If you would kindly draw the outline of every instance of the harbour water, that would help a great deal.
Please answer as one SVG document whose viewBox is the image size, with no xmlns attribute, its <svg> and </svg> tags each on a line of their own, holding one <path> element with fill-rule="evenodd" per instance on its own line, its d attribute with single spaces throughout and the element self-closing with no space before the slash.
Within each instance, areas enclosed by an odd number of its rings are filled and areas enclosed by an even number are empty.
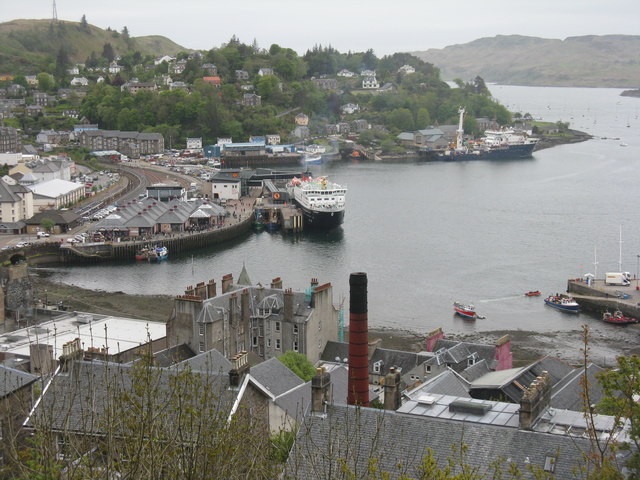
<svg viewBox="0 0 640 480">
<path fill-rule="evenodd" d="M 510 109 L 548 120 L 570 122 L 571 127 L 595 135 L 591 141 L 538 151 L 530 160 L 446 163 L 390 162 L 335 163 L 311 168 L 314 173 L 326 175 L 349 189 L 345 225 L 328 233 L 306 233 L 296 236 L 260 232 L 224 245 L 170 258 L 162 264 L 128 264 L 49 268 L 53 280 L 93 289 L 146 294 L 179 294 L 188 285 L 233 273 L 236 279 L 244 263 L 253 283 L 268 284 L 276 275 L 283 278 L 284 286 L 303 291 L 312 277 L 334 284 L 334 300 L 348 310 L 348 279 L 350 272 L 367 271 L 369 283 L 369 317 L 371 325 L 425 332 L 440 326 L 451 332 L 487 331 L 509 329 L 548 331 L 574 330 L 585 321 L 600 331 L 616 329 L 583 314 L 576 317 L 545 307 L 542 297 L 525 298 L 528 290 L 541 290 L 543 295 L 565 291 L 567 280 L 591 272 L 602 278 L 605 271 L 618 271 L 621 250 L 622 270 L 637 274 L 640 260 L 640 138 L 639 99 L 619 96 L 621 89 L 516 87 L 492 85 L 489 90 Z M 484 320 L 468 321 L 453 315 L 452 303 L 456 300 L 475 304 Z"/>
</svg>

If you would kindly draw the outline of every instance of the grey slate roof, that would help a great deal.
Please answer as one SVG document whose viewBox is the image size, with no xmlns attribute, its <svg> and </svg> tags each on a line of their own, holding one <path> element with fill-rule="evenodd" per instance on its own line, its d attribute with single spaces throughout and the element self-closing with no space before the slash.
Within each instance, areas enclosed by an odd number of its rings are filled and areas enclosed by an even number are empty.
<svg viewBox="0 0 640 480">
<path fill-rule="evenodd" d="M 186 360 L 195 356 L 194 352 L 185 344 L 180 344 L 158 352 L 154 353 L 154 361 L 157 366 L 162 367 L 168 367 L 182 361 Z"/>
<path fill-rule="evenodd" d="M 272 394 L 277 397 L 305 383 L 305 382 L 281 362 L 276 358 L 272 358 L 252 367 L 249 373 L 254 378 Z"/>
<path fill-rule="evenodd" d="M 448 369 L 430 379 L 418 387 L 424 392 L 461 397 L 472 398 L 469 394 L 469 386 L 451 370 Z"/>
<path fill-rule="evenodd" d="M 552 388 L 551 397 L 551 407 L 576 411 L 581 411 L 583 407 L 582 400 L 583 387 L 580 382 L 584 372 L 582 368 L 578 368 L 566 376 Z M 597 403 L 601 401 L 604 395 L 602 390 L 596 377 L 603 369 L 596 365 L 590 363 L 587 367 L 587 376 L 589 383 L 589 387 L 590 403 Z"/>
<path fill-rule="evenodd" d="M 380 348 L 376 348 L 369 361 L 370 369 L 372 373 L 372 367 L 374 363 L 381 361 L 381 365 L 380 374 L 383 375 L 387 373 L 391 367 L 400 368 L 402 373 L 406 373 L 430 358 L 413 352 L 409 352 Z M 320 359 L 327 362 L 335 362 L 337 357 L 342 361 L 348 357 L 348 343 L 343 343 L 332 341 L 328 341 Z"/>
<path fill-rule="evenodd" d="M 478 356 L 477 360 L 485 359 L 490 368 L 494 369 L 496 364 L 495 355 L 496 355 L 495 346 L 468 342 L 461 342 L 453 340 L 439 339 L 434 347 L 434 351 L 437 351 L 443 348 L 448 350 L 461 345 L 465 346 L 469 352 L 474 352 Z M 457 352 L 456 357 L 460 356 L 460 350 L 453 350 Z"/>
<path fill-rule="evenodd" d="M 467 446 L 463 462 L 479 469 L 480 473 L 489 472 L 490 464 L 501 457 L 508 464 L 514 463 L 523 474 L 524 478 L 534 478 L 526 468 L 530 466 L 544 468 L 547 457 L 555 457 L 555 478 L 573 478 L 573 468 L 579 466 L 583 457 L 581 451 L 589 452 L 590 448 L 588 439 L 521 430 L 516 428 L 469 422 L 447 420 L 368 408 L 359 408 L 341 405 L 331 405 L 326 416 L 308 416 L 301 428 L 287 464 L 287 473 L 295 479 L 340 478 L 344 465 L 354 474 L 352 478 L 363 479 L 368 478 L 369 459 L 376 459 L 379 471 L 390 472 L 390 479 L 397 479 L 402 473 L 414 477 L 427 448 L 431 448 L 440 468 L 444 467 L 446 460 L 452 453 L 452 446 L 462 443 Z"/>
<path fill-rule="evenodd" d="M 227 375 L 232 366 L 231 362 L 218 351 L 214 349 L 194 356 L 176 364 L 175 367 L 179 369 L 186 367 L 190 368 L 194 372 L 199 372 L 205 374 L 222 374 Z"/>
<path fill-rule="evenodd" d="M 460 374 L 468 381 L 472 381 L 477 379 L 491 371 L 486 361 L 483 359 L 470 366 L 463 370 Z"/>
<path fill-rule="evenodd" d="M 28 385 L 36 381 L 39 377 L 30 373 L 8 367 L 4 365 L 0 365 L 0 398 L 3 398 L 19 389 Z"/>
</svg>

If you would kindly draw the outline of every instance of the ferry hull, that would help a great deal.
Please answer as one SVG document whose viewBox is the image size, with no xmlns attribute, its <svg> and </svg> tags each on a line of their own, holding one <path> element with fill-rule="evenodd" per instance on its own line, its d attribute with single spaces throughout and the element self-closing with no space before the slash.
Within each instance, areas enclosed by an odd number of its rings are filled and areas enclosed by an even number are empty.
<svg viewBox="0 0 640 480">
<path fill-rule="evenodd" d="M 305 208 L 297 202 L 296 203 L 300 208 L 303 214 L 305 224 L 305 228 L 321 230 L 326 230 L 338 227 L 343 223 L 345 210 L 330 212 L 322 212 L 311 210 Z"/>
</svg>

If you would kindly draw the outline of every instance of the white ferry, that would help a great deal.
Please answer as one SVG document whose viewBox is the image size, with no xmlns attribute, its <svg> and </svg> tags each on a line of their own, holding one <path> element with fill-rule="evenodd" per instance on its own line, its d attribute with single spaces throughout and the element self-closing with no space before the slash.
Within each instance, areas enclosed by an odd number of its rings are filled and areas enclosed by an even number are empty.
<svg viewBox="0 0 640 480">
<path fill-rule="evenodd" d="M 287 185 L 287 190 L 291 199 L 301 210 L 305 219 L 305 226 L 314 229 L 330 229 L 342 225 L 344 218 L 347 188 L 328 181 L 326 177 L 313 178 L 309 177 L 300 179 L 295 176 Z"/>
</svg>

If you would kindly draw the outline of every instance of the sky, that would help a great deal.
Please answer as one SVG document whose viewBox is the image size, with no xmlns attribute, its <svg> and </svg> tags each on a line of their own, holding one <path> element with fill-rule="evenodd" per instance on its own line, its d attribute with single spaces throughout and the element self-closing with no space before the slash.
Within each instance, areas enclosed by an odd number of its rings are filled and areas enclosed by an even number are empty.
<svg viewBox="0 0 640 480">
<path fill-rule="evenodd" d="M 275 43 L 303 54 L 315 45 L 332 46 L 341 52 L 373 50 L 379 56 L 400 52 L 417 51 L 466 43 L 479 38 L 513 34 L 558 39 L 574 36 L 616 34 L 640 35 L 640 3 L 636 0 L 534 0 L 473 0 L 434 1 L 422 0 L 322 0 L 315 2 L 304 0 L 246 0 L 238 1 L 192 0 L 169 1 L 157 0 L 56 0 L 57 19 L 79 21 L 84 14 L 90 24 L 103 28 L 110 27 L 119 31 L 126 25 L 131 36 L 164 35 L 185 48 L 208 50 L 226 42 L 234 35 L 246 44 L 252 44 L 255 39 L 260 47 L 266 48 Z M 52 19 L 54 0 L 0 0 L 0 23 L 16 19 Z"/>
</svg>

